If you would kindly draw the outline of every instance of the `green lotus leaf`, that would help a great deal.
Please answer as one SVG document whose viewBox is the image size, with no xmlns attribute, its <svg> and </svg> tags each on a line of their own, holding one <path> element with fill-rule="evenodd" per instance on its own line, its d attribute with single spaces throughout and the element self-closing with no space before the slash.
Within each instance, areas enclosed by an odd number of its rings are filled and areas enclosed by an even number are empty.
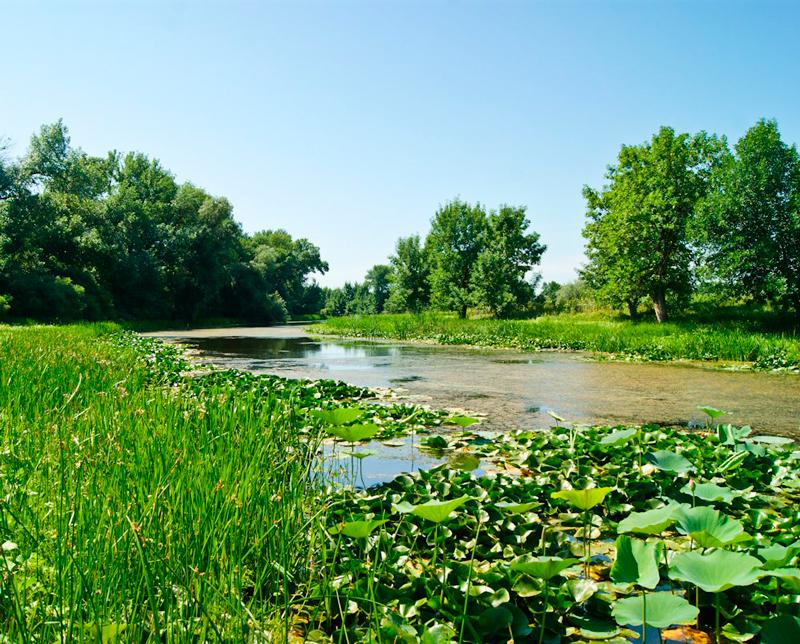
<svg viewBox="0 0 800 644">
<path fill-rule="evenodd" d="M 329 426 L 324 429 L 328 432 L 344 441 L 353 443 L 365 440 L 377 434 L 380 429 L 377 425 L 371 423 L 365 424 L 345 426 Z"/>
<path fill-rule="evenodd" d="M 755 436 L 749 439 L 750 442 L 755 442 L 763 444 L 772 445 L 781 445 L 779 446 L 790 444 L 794 442 L 794 440 L 790 438 L 786 437 L 765 435 L 758 435 L 760 436 Z"/>
<path fill-rule="evenodd" d="M 713 547 L 720 547 L 749 539 L 749 535 L 745 533 L 742 523 L 737 520 L 733 519 L 713 508 L 706 506 L 701 506 L 682 510 L 677 513 L 677 527 L 681 533 L 691 537 L 697 544 L 704 548 Z"/>
<path fill-rule="evenodd" d="M 716 593 L 738 586 L 747 586 L 756 582 L 763 573 L 761 569 L 761 561 L 747 554 L 722 550 L 715 550 L 708 554 L 702 554 L 696 551 L 676 554 L 669 567 L 669 577 L 675 580 L 687 582 L 695 585 L 707 592 Z"/>
<path fill-rule="evenodd" d="M 761 644 L 785 644 L 789 642 L 800 642 L 800 618 L 789 615 L 782 615 L 773 617 L 765 621 L 760 632 L 760 640 Z"/>
<path fill-rule="evenodd" d="M 558 575 L 564 570 L 575 564 L 579 560 L 572 558 L 564 559 L 559 557 L 523 555 L 512 561 L 510 566 L 513 571 L 520 572 L 536 578 L 548 580 Z"/>
<path fill-rule="evenodd" d="M 433 449 L 446 449 L 449 445 L 446 439 L 441 436 L 436 435 L 434 436 L 430 436 L 422 442 L 422 446 Z"/>
<path fill-rule="evenodd" d="M 425 629 L 420 638 L 421 644 L 448 644 L 456 637 L 456 633 L 454 629 L 448 625 L 444 624 L 435 624 Z"/>
<path fill-rule="evenodd" d="M 445 421 L 446 424 L 455 425 L 462 427 L 468 427 L 473 425 L 479 422 L 480 419 L 461 415 L 456 415 L 454 416 L 448 417 Z"/>
<path fill-rule="evenodd" d="M 525 503 L 518 503 L 502 501 L 495 503 L 495 506 L 500 509 L 511 514 L 518 514 L 529 511 L 541 505 L 538 501 L 536 501 Z"/>
<path fill-rule="evenodd" d="M 734 445 L 748 436 L 752 430 L 749 426 L 738 428 L 730 424 L 721 424 L 717 426 L 717 435 L 721 443 L 728 445 Z"/>
<path fill-rule="evenodd" d="M 614 447 L 620 446 L 624 444 L 637 434 L 638 430 L 633 428 L 626 429 L 615 431 L 605 436 L 600 440 L 600 444 L 603 445 Z"/>
<path fill-rule="evenodd" d="M 710 406 L 698 406 L 698 410 L 702 411 L 704 413 L 712 419 L 720 417 L 726 414 L 727 412 L 718 409 Z"/>
<path fill-rule="evenodd" d="M 440 523 L 446 519 L 455 510 L 471 499 L 471 497 L 465 495 L 458 498 L 447 501 L 430 501 L 416 506 L 406 502 L 394 506 L 399 512 L 407 512 L 424 519 L 436 523 Z"/>
<path fill-rule="evenodd" d="M 617 583 L 637 584 L 645 588 L 652 589 L 656 587 L 660 579 L 658 564 L 658 558 L 664 546 L 660 543 L 648 543 L 622 534 L 616 541 L 616 558 L 610 572 L 611 579 Z"/>
<path fill-rule="evenodd" d="M 790 579 L 800 581 L 800 569 L 796 568 L 789 568 L 784 567 L 780 568 L 774 568 L 764 571 L 765 576 L 777 577 L 783 579 Z"/>
<path fill-rule="evenodd" d="M 729 488 L 712 483 L 695 483 L 693 488 L 689 485 L 685 485 L 680 491 L 685 494 L 710 502 L 719 501 L 728 504 L 740 493 Z"/>
<path fill-rule="evenodd" d="M 723 473 L 729 470 L 735 469 L 745 461 L 748 455 L 748 451 L 739 451 L 741 452 L 736 452 L 722 462 L 717 468 L 717 473 Z"/>
<path fill-rule="evenodd" d="M 549 409 L 546 413 L 551 417 L 558 422 L 566 422 L 566 420 L 555 412 Z"/>
<path fill-rule="evenodd" d="M 551 494 L 551 498 L 563 499 L 575 507 L 582 510 L 588 510 L 602 503 L 608 493 L 616 489 L 612 487 L 601 487 L 599 488 L 589 488 L 581 490 L 561 490 Z"/>
<path fill-rule="evenodd" d="M 615 603 L 612 614 L 618 624 L 625 626 L 640 626 L 644 623 L 649 626 L 660 629 L 679 624 L 691 624 L 696 621 L 699 611 L 684 598 L 667 592 L 655 592 L 622 599 Z"/>
<path fill-rule="evenodd" d="M 785 566 L 791 562 L 800 552 L 800 541 L 796 541 L 787 547 L 780 544 L 775 544 L 765 547 L 759 548 L 756 553 L 757 557 L 764 561 L 763 568 L 769 570 Z"/>
<path fill-rule="evenodd" d="M 607 640 L 620 634 L 620 629 L 616 624 L 596 618 L 577 616 L 571 616 L 569 619 L 571 625 L 576 628 L 581 636 L 591 641 L 602 640 Z"/>
<path fill-rule="evenodd" d="M 680 474 L 689 472 L 695 469 L 691 462 L 681 455 L 668 450 L 657 450 L 657 451 L 647 454 L 646 459 L 658 469 L 669 473 Z"/>
<path fill-rule="evenodd" d="M 580 604 L 586 601 L 596 593 L 597 593 L 599 588 L 597 583 L 590 579 L 580 578 L 578 579 L 570 579 L 567 583 L 567 587 L 570 593 L 576 602 Z"/>
<path fill-rule="evenodd" d="M 326 425 L 343 425 L 354 421 L 363 416 L 364 411 L 358 408 L 348 408 L 344 407 L 330 410 L 312 410 L 312 415 Z"/>
<path fill-rule="evenodd" d="M 386 523 L 386 520 L 358 520 L 339 524 L 330 529 L 333 534 L 340 533 L 352 538 L 361 539 L 365 539 L 377 528 Z"/>
<path fill-rule="evenodd" d="M 641 512 L 634 512 L 620 522 L 618 528 L 618 533 L 626 533 L 630 532 L 644 534 L 658 534 L 662 532 L 672 525 L 677 520 L 677 513 L 689 507 L 685 505 L 671 503 L 671 504 L 652 510 Z"/>
</svg>

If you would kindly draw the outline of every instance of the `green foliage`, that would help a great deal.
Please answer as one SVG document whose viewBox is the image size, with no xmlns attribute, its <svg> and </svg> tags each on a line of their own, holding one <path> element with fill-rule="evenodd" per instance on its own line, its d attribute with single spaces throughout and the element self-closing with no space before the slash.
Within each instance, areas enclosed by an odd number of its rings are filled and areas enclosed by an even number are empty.
<svg viewBox="0 0 800 644">
<path fill-rule="evenodd" d="M 460 318 L 466 317 L 467 309 L 472 299 L 471 295 L 473 272 L 477 261 L 486 244 L 485 237 L 488 225 L 486 212 L 482 204 L 471 205 L 457 198 L 441 207 L 434 216 L 431 223 L 431 229 L 426 239 L 425 248 L 430 268 L 431 304 L 438 309 L 457 312 Z"/>
<path fill-rule="evenodd" d="M 616 558 L 610 572 L 611 579 L 616 583 L 633 584 L 649 589 L 654 589 L 658 584 L 660 579 L 659 568 L 659 558 L 663 545 L 657 542 L 649 543 L 623 535 L 618 537 L 615 544 L 616 550 Z"/>
<path fill-rule="evenodd" d="M 691 251 L 687 230 L 699 199 L 704 195 L 709 174 L 725 151 L 725 143 L 704 133 L 693 136 L 675 133 L 671 128 L 662 127 L 649 142 L 636 146 L 622 145 L 617 165 L 610 167 L 606 176 L 611 184 L 599 191 L 584 187 L 588 221 L 583 232 L 587 242 L 588 264 L 582 274 L 602 300 L 616 307 L 626 304 L 634 318 L 641 299 L 650 297 L 659 322 L 667 318 L 667 296 L 683 298 L 691 291 Z"/>
<path fill-rule="evenodd" d="M 327 271 L 327 264 L 319 258 L 319 249 L 305 239 L 293 240 L 285 231 L 269 231 L 249 237 L 243 234 L 230 204 L 224 197 L 214 197 L 192 184 L 177 185 L 174 176 L 156 161 L 138 153 L 92 157 L 71 145 L 67 129 L 61 121 L 43 127 L 32 139 L 27 153 L 17 164 L 0 163 L 0 292 L 11 297 L 11 315 L 53 320 L 124 318 L 129 319 L 195 320 L 200 317 L 232 317 L 262 322 L 282 321 L 288 313 L 319 312 L 321 289 L 306 281 L 310 273 Z"/>
<path fill-rule="evenodd" d="M 760 566 L 761 562 L 756 558 L 745 553 L 722 550 L 715 550 L 704 555 L 698 552 L 686 552 L 677 554 L 671 562 L 669 575 L 673 579 L 691 583 L 710 593 L 718 593 L 736 586 L 748 586 L 757 582 L 762 573 Z"/>
<path fill-rule="evenodd" d="M 533 299 L 533 287 L 525 278 L 539 262 L 546 247 L 540 243 L 538 233 L 526 233 L 530 223 L 525 215 L 525 207 L 502 206 L 489 214 L 485 246 L 477 258 L 471 279 L 473 305 L 487 310 L 497 317 L 505 317 Z"/>
<path fill-rule="evenodd" d="M 430 298 L 429 269 L 428 258 L 418 235 L 398 239 L 394 254 L 390 258 L 391 269 L 389 298 L 386 304 L 386 310 L 390 312 L 419 312 L 429 304 Z"/>
<path fill-rule="evenodd" d="M 617 622 L 622 625 L 640 626 L 645 624 L 651 627 L 662 629 L 678 624 L 691 624 L 696 621 L 699 611 L 685 599 L 667 592 L 660 592 L 639 595 L 622 599 L 615 604 L 613 615 Z"/>
<path fill-rule="evenodd" d="M 726 285 L 732 293 L 791 307 L 800 315 L 800 205 L 800 158 L 795 147 L 782 142 L 776 121 L 760 120 L 736 143 L 734 155 L 727 155 L 723 163 L 712 173 L 709 193 L 702 205 L 695 233 L 704 250 L 704 276 L 716 284 Z"/>
</svg>

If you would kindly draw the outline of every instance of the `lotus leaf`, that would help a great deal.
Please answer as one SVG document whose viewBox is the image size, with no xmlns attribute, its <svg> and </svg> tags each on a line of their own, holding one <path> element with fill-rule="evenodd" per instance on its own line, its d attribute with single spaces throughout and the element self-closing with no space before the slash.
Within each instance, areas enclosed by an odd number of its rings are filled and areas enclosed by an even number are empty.
<svg viewBox="0 0 800 644">
<path fill-rule="evenodd" d="M 536 501 L 525 503 L 518 503 L 501 501 L 496 503 L 495 506 L 502 510 L 511 514 L 517 514 L 529 511 L 541 505 L 538 501 Z"/>
<path fill-rule="evenodd" d="M 623 535 L 616 539 L 616 558 L 611 570 L 611 579 L 617 583 L 637 584 L 645 588 L 652 589 L 657 586 L 660 578 L 658 564 L 658 558 L 663 547 L 662 543 L 649 543 Z"/>
<path fill-rule="evenodd" d="M 682 504 L 672 504 L 652 510 L 641 512 L 634 512 L 620 522 L 618 526 L 618 533 L 625 533 L 632 532 L 643 534 L 658 534 L 662 532 L 672 525 L 677 520 L 677 513 L 688 507 Z"/>
<path fill-rule="evenodd" d="M 789 615 L 781 615 L 769 619 L 763 624 L 760 635 L 761 644 L 786 644 L 789 642 L 800 642 L 800 618 Z"/>
<path fill-rule="evenodd" d="M 756 582 L 763 573 L 760 561 L 754 557 L 743 553 L 723 550 L 715 550 L 708 554 L 702 554 L 696 551 L 677 554 L 670 563 L 669 574 L 670 578 L 694 584 L 707 592 L 715 593 L 723 591 L 736 586 L 747 586 Z"/>
<path fill-rule="evenodd" d="M 471 417 L 459 415 L 449 417 L 445 420 L 446 424 L 456 425 L 462 427 L 468 427 L 473 425 L 479 422 L 479 419 Z"/>
<path fill-rule="evenodd" d="M 782 567 L 790 563 L 800 552 L 800 541 L 796 541 L 787 547 L 780 544 L 773 544 L 769 546 L 757 549 L 757 556 L 764 561 L 763 568 L 768 570 Z"/>
<path fill-rule="evenodd" d="M 731 502 L 739 492 L 735 491 L 730 488 L 712 483 L 697 483 L 692 487 L 689 485 L 684 486 L 680 491 L 685 494 L 698 498 L 705 501 L 712 502 L 719 501 L 727 504 Z"/>
<path fill-rule="evenodd" d="M 698 609 L 690 604 L 686 599 L 668 592 L 655 592 L 622 599 L 616 602 L 611 613 L 619 625 L 640 626 L 644 623 L 655 628 L 665 628 L 678 624 L 690 624 L 695 622 L 699 613 Z"/>
<path fill-rule="evenodd" d="M 689 536 L 699 545 L 706 548 L 713 547 L 720 547 L 748 539 L 749 535 L 745 534 L 742 523 L 723 514 L 717 510 L 706 506 L 700 506 L 679 511 L 676 516 L 678 529 L 681 533 Z"/>
<path fill-rule="evenodd" d="M 567 559 L 545 556 L 536 557 L 529 555 L 524 555 L 511 562 L 511 568 L 512 570 L 526 574 L 532 577 L 548 580 L 558 575 L 564 570 L 575 564 L 579 560 L 571 558 Z"/>
<path fill-rule="evenodd" d="M 679 474 L 686 473 L 695 469 L 691 462 L 681 455 L 668 450 L 659 450 L 650 453 L 646 456 L 647 460 L 655 467 L 660 470 L 670 473 Z"/>
<path fill-rule="evenodd" d="M 364 411 L 358 408 L 349 408 L 343 407 L 330 410 L 312 410 L 312 415 L 326 425 L 342 425 L 353 422 L 363 416 Z"/>
<path fill-rule="evenodd" d="M 615 431 L 605 436 L 600 440 L 600 444 L 603 445 L 614 447 L 620 446 L 624 444 L 637 434 L 638 430 L 634 428 L 626 429 Z"/>
<path fill-rule="evenodd" d="M 720 417 L 726 414 L 727 412 L 718 409 L 710 406 L 698 406 L 698 409 L 704 413 L 712 419 Z"/>
<path fill-rule="evenodd" d="M 599 488 L 589 488 L 581 490 L 561 490 L 551 494 L 551 498 L 563 499 L 575 507 L 582 510 L 588 510 L 602 503 L 608 493 L 616 489 L 612 487 L 601 487 Z"/>
<path fill-rule="evenodd" d="M 344 441 L 353 443 L 365 440 L 377 434 L 380 429 L 376 424 L 367 424 L 344 426 L 330 426 L 325 428 L 327 432 L 339 438 Z"/>
<path fill-rule="evenodd" d="M 358 520 L 340 524 L 331 529 L 331 533 L 340 533 L 352 538 L 361 539 L 365 539 L 377 528 L 386 523 L 386 520 Z"/>
<path fill-rule="evenodd" d="M 407 502 L 399 503 L 395 507 L 399 512 L 408 513 L 436 523 L 440 523 L 446 519 L 455 510 L 471 499 L 471 497 L 465 495 L 458 498 L 446 501 L 431 501 L 418 505 L 414 505 Z"/>
</svg>

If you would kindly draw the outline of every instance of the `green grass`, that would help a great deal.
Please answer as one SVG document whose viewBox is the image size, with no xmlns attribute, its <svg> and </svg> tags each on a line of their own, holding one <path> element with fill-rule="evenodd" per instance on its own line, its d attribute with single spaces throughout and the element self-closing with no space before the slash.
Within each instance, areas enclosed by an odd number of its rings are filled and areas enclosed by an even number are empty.
<svg viewBox="0 0 800 644">
<path fill-rule="evenodd" d="M 629 359 L 654 360 L 696 360 L 750 362 L 758 369 L 800 368 L 800 338 L 795 331 L 773 332 L 762 331 L 745 321 L 737 320 L 714 323 L 685 321 L 660 324 L 645 321 L 636 323 L 625 320 L 583 315 L 551 315 L 528 320 L 461 320 L 450 315 L 429 313 L 420 315 L 401 314 L 347 317 L 330 319 L 314 328 L 320 332 L 361 338 L 389 338 L 401 340 L 428 340 L 449 345 L 471 345 L 536 350 L 546 349 L 592 351 Z"/>
<path fill-rule="evenodd" d="M 158 343 L 123 341 L 109 324 L 60 327 L 0 328 L 0 539 L 8 544 L 4 554 L 14 574 L 4 580 L 0 600 L 0 629 L 13 641 L 97 641 L 120 630 L 125 641 L 144 641 L 158 632 L 169 641 L 262 638 L 276 629 L 309 572 L 320 531 L 320 483 L 309 473 L 317 441 L 298 431 L 291 390 L 268 396 L 253 388 L 235 388 L 220 380 L 201 386 L 179 383 L 180 355 Z"/>
</svg>

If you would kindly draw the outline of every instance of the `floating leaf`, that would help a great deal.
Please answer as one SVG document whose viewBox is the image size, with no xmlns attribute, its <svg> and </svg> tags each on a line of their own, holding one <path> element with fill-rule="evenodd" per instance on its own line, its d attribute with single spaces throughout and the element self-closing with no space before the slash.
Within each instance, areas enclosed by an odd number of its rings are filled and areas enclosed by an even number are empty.
<svg viewBox="0 0 800 644">
<path fill-rule="evenodd" d="M 548 580 L 557 575 L 566 569 L 577 563 L 578 559 L 564 559 L 557 557 L 542 556 L 536 557 L 529 555 L 524 555 L 512 561 L 510 566 L 512 570 L 526 574 L 532 577 Z"/>
<path fill-rule="evenodd" d="M 422 444 L 425 447 L 433 449 L 444 449 L 448 448 L 448 442 L 442 436 L 434 435 L 436 436 L 431 436 L 425 439 Z"/>
<path fill-rule="evenodd" d="M 637 434 L 638 430 L 633 428 L 626 429 L 615 431 L 605 436 L 600 440 L 600 444 L 612 447 L 620 446 L 626 443 Z"/>
<path fill-rule="evenodd" d="M 340 533 L 352 538 L 361 539 L 365 539 L 377 528 L 386 523 L 386 520 L 358 520 L 339 524 L 330 530 L 333 534 Z"/>
<path fill-rule="evenodd" d="M 663 547 L 662 543 L 649 543 L 623 535 L 616 539 L 616 558 L 610 572 L 611 579 L 617 583 L 637 584 L 645 588 L 652 589 L 656 587 L 660 579 L 658 564 L 659 555 Z"/>
<path fill-rule="evenodd" d="M 620 522 L 618 526 L 618 533 L 625 533 L 632 532 L 642 534 L 658 534 L 662 532 L 672 525 L 677 520 L 677 513 L 688 506 L 681 504 L 670 504 L 661 508 L 642 512 L 634 512 Z"/>
<path fill-rule="evenodd" d="M 667 592 L 655 592 L 622 599 L 616 602 L 611 613 L 619 625 L 641 626 L 643 622 L 654 628 L 665 628 L 678 624 L 690 624 L 696 621 L 699 611 L 684 598 Z"/>
<path fill-rule="evenodd" d="M 675 580 L 687 582 L 696 585 L 705 591 L 714 593 L 723 591 L 736 586 L 747 586 L 756 582 L 762 574 L 761 563 L 758 559 L 744 553 L 721 550 L 715 550 L 708 554 L 701 554 L 695 551 L 676 554 L 670 565 L 669 576 Z"/>
<path fill-rule="evenodd" d="M 462 427 L 468 427 L 473 425 L 479 422 L 480 419 L 461 415 L 456 415 L 454 416 L 448 417 L 445 421 L 446 424 L 455 425 Z"/>
<path fill-rule="evenodd" d="M 602 502 L 608 493 L 616 489 L 612 487 L 602 487 L 600 488 L 589 488 L 581 490 L 561 490 L 551 494 L 551 498 L 563 499 L 575 507 L 582 510 L 589 510 Z"/>
<path fill-rule="evenodd" d="M 771 445 L 785 445 L 793 443 L 795 441 L 792 439 L 787 437 L 764 435 L 758 435 L 760 436 L 755 436 L 749 439 L 752 442 Z"/>
<path fill-rule="evenodd" d="M 358 408 L 349 408 L 343 407 L 330 410 L 314 410 L 310 413 L 323 423 L 329 425 L 343 425 L 354 421 L 362 417 L 364 411 Z"/>
<path fill-rule="evenodd" d="M 367 439 L 377 434 L 380 429 L 377 425 L 371 423 L 367 424 L 344 426 L 331 426 L 324 428 L 327 432 L 339 438 L 344 441 L 353 443 Z"/>
<path fill-rule="evenodd" d="M 721 547 L 750 538 L 744 531 L 742 523 L 723 514 L 717 510 L 706 506 L 700 506 L 679 511 L 676 516 L 678 529 L 681 533 L 690 536 L 700 547 Z"/>
<path fill-rule="evenodd" d="M 449 644 L 456 635 L 455 630 L 449 626 L 444 624 L 436 624 L 426 628 L 423 632 L 420 638 L 421 644 Z"/>
<path fill-rule="evenodd" d="M 463 471 L 471 471 L 477 469 L 480 465 L 480 459 L 472 454 L 461 453 L 451 456 L 448 460 L 448 464 L 451 468 Z"/>
<path fill-rule="evenodd" d="M 669 473 L 680 474 L 695 470 L 693 466 L 684 456 L 668 450 L 658 450 L 647 455 L 646 457 L 649 462 L 658 469 Z"/>
</svg>

